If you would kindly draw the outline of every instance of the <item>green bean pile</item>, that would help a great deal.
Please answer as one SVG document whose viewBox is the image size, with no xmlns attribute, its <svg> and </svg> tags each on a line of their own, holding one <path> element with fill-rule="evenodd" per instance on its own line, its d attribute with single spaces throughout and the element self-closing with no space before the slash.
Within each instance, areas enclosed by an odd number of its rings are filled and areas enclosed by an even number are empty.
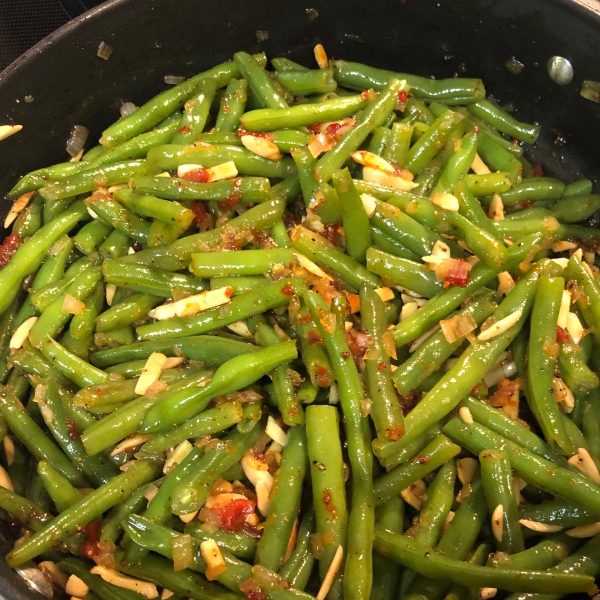
<svg viewBox="0 0 600 600">
<path fill-rule="evenodd" d="M 518 121 L 486 96 L 481 79 L 436 80 L 328 59 L 321 46 L 316 47 L 317 70 L 280 58 L 244 54 L 168 89 L 104 130 L 99 144 L 75 159 L 26 174 L 7 195 L 16 201 L 6 223 L 13 229 L 0 249 L 0 401 L 2 452 L 0 499 L 6 532 L 17 541 L 5 560 L 15 569 L 36 561 L 49 584 L 84 600 L 223 599 L 461 600 L 473 598 L 556 599 L 575 592 L 592 592 L 600 566 L 600 274 L 595 264 L 600 235 L 584 223 L 600 206 L 589 179 L 566 184 L 543 173 L 523 157 L 523 144 L 534 144 L 541 128 Z"/>
</svg>

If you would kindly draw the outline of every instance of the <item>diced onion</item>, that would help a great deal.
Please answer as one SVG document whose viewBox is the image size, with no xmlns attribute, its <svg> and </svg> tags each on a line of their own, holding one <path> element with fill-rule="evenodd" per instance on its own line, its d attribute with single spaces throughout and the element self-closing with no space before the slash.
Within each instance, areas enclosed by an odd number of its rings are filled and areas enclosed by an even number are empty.
<svg viewBox="0 0 600 600">
<path fill-rule="evenodd" d="M 107 44 L 103 41 L 102 41 L 98 47 L 97 56 L 105 60 L 109 59 L 113 51 L 113 47 Z"/>
<path fill-rule="evenodd" d="M 83 148 L 88 138 L 89 130 L 85 127 L 81 125 L 75 125 L 71 131 L 69 138 L 66 145 L 66 150 L 71 157 L 75 157 Z"/>
<path fill-rule="evenodd" d="M 85 305 L 82 301 L 75 297 L 70 294 L 66 294 L 64 298 L 61 310 L 66 313 L 74 315 L 78 315 L 82 314 L 85 310 Z"/>
<path fill-rule="evenodd" d="M 588 80 L 584 80 L 582 84 L 581 92 L 580 93 L 582 97 L 596 103 L 600 103 L 600 82 Z"/>
<path fill-rule="evenodd" d="M 469 333 L 477 328 L 477 324 L 474 319 L 470 314 L 459 314 L 449 319 L 440 321 L 440 327 L 448 343 L 452 344 L 465 336 Z"/>
<path fill-rule="evenodd" d="M 172 539 L 171 545 L 173 560 L 173 567 L 174 571 L 180 571 L 188 568 L 194 564 L 194 555 L 191 535 L 187 534 L 182 534 Z"/>
<path fill-rule="evenodd" d="M 513 56 L 508 59 L 504 63 L 506 70 L 510 73 L 514 75 L 518 75 L 522 72 L 524 68 L 524 64 L 517 59 Z"/>
</svg>

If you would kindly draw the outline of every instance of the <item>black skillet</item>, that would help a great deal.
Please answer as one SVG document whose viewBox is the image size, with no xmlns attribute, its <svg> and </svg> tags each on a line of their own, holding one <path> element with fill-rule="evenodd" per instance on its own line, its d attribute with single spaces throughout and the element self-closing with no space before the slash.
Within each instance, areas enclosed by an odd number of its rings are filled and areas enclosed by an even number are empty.
<svg viewBox="0 0 600 600">
<path fill-rule="evenodd" d="M 0 142 L 0 199 L 19 177 L 30 170 L 67 159 L 65 143 L 72 125 L 81 124 L 90 128 L 90 140 L 96 140 L 103 129 L 118 117 L 122 100 L 139 104 L 165 88 L 164 75 L 191 75 L 230 58 L 236 50 L 266 51 L 269 56 L 286 54 L 310 65 L 314 43 L 323 42 L 330 56 L 365 62 L 376 66 L 438 77 L 451 77 L 455 74 L 483 78 L 489 93 L 504 104 L 513 103 L 521 120 L 540 122 L 545 128 L 531 157 L 548 171 L 570 182 L 583 173 L 597 182 L 600 177 L 598 146 L 600 135 L 600 105 L 581 98 L 579 93 L 583 79 L 600 80 L 600 0 L 341 0 L 219 0 L 112 0 L 74 20 L 38 44 L 0 75 L 0 124 L 13 123 L 25 126 L 20 133 Z M 0 600 L 39 599 L 0 560 Z M 561 54 L 572 62 L 576 76 L 571 84 L 561 88 L 551 81 L 545 68 L 549 57 Z M 520 75 L 511 75 L 503 65 L 512 55 L 526 66 Z M 115 48 L 108 62 L 97 57 L 95 53 L 102 40 Z M 269 40 L 258 44 L 256 30 L 269 31 Z M 8 212 L 8 203 L 2 204 L 0 216 Z"/>
</svg>

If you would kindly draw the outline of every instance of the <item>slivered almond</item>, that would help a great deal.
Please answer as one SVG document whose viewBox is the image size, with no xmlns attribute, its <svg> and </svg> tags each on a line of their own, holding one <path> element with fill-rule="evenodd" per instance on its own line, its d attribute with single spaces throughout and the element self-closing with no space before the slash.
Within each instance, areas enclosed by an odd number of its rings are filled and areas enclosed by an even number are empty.
<svg viewBox="0 0 600 600">
<path fill-rule="evenodd" d="M 439 193 L 434 195 L 430 199 L 431 203 L 443 209 L 453 212 L 459 212 L 459 201 L 457 197 L 452 194 L 448 193 Z"/>
<path fill-rule="evenodd" d="M 394 293 L 390 288 L 386 287 L 382 287 L 374 290 L 377 295 L 379 296 L 382 301 L 386 302 L 394 299 Z"/>
<path fill-rule="evenodd" d="M 374 183 L 402 191 L 411 191 L 419 185 L 410 180 L 394 174 L 390 174 L 380 170 L 369 167 L 363 167 L 363 179 L 368 182 Z"/>
<path fill-rule="evenodd" d="M 578 453 L 568 459 L 568 462 L 580 470 L 585 475 L 591 479 L 597 484 L 600 484 L 600 473 L 593 459 L 587 449 L 583 448 L 578 448 Z"/>
<path fill-rule="evenodd" d="M 517 310 L 501 320 L 494 323 L 487 329 L 481 332 L 477 338 L 481 341 L 489 340 L 500 335 L 516 324 L 522 316 L 522 310 Z"/>
<path fill-rule="evenodd" d="M 163 473 L 167 475 L 181 463 L 188 455 L 193 449 L 192 444 L 187 440 L 182 441 L 168 456 L 163 467 Z"/>
<path fill-rule="evenodd" d="M 279 444 L 284 447 L 287 443 L 288 439 L 286 433 L 272 416 L 269 416 L 265 430 L 265 432 L 271 439 Z"/>
<path fill-rule="evenodd" d="M 5 219 L 4 227 L 7 228 L 13 223 L 21 212 L 25 209 L 36 192 L 34 191 L 23 194 L 17 198 L 11 207 L 9 212 Z"/>
<path fill-rule="evenodd" d="M 578 247 L 576 243 L 569 241 L 563 241 L 565 240 L 556 242 L 552 246 L 552 250 L 554 253 L 558 253 L 566 251 L 574 250 Z"/>
<path fill-rule="evenodd" d="M 577 538 L 585 538 L 592 537 L 600 533 L 600 522 L 595 522 L 597 523 L 593 523 L 579 526 L 566 531 L 565 533 L 570 537 Z"/>
<path fill-rule="evenodd" d="M 275 161 L 279 161 L 282 159 L 282 155 L 278 147 L 270 140 L 250 135 L 243 135 L 240 139 L 243 146 L 251 152 L 266 159 Z"/>
<path fill-rule="evenodd" d="M 296 258 L 302 267 L 303 267 L 312 274 L 318 277 L 320 277 L 329 281 L 331 280 L 331 277 L 325 272 L 315 263 L 302 254 L 294 253 Z"/>
<path fill-rule="evenodd" d="M 14 487 L 11 479 L 7 472 L 1 464 L 0 467 L 0 487 L 7 489 L 12 492 L 15 492 Z"/>
<path fill-rule="evenodd" d="M 225 562 L 222 554 L 215 540 L 210 538 L 200 543 L 200 550 L 203 558 L 207 565 L 207 569 L 205 575 L 209 581 L 215 581 L 221 574 L 227 570 L 227 566 Z"/>
<path fill-rule="evenodd" d="M 329 592 L 334 581 L 340 569 L 343 558 L 343 547 L 339 545 L 329 566 L 320 588 L 316 597 L 319 600 L 324 600 Z"/>
<path fill-rule="evenodd" d="M 491 522 L 492 532 L 495 538 L 498 542 L 502 542 L 503 534 L 504 513 L 504 509 L 502 504 L 498 504 L 494 510 L 491 517 Z"/>
<path fill-rule="evenodd" d="M 7 466 L 10 467 L 15 459 L 15 447 L 14 443 L 12 439 L 8 434 L 2 440 L 4 452 L 5 453 L 6 461 Z"/>
<path fill-rule="evenodd" d="M 109 456 L 115 456 L 121 453 L 128 452 L 137 447 L 143 444 L 152 437 L 149 435 L 139 434 L 135 434 L 128 437 L 123 440 L 112 449 Z"/>
<path fill-rule="evenodd" d="M 170 369 L 175 368 L 180 365 L 187 360 L 186 357 L 182 356 L 176 356 L 174 357 L 168 357 L 165 363 L 164 368 L 165 369 Z"/>
<path fill-rule="evenodd" d="M 563 290 L 562 295 L 561 302 L 558 315 L 557 324 L 560 328 L 566 329 L 568 316 L 572 299 L 571 294 L 568 290 Z"/>
<path fill-rule="evenodd" d="M 424 482 L 419 479 L 410 486 L 401 492 L 402 498 L 415 509 L 420 510 L 422 504 L 426 493 L 426 486 Z"/>
<path fill-rule="evenodd" d="M 462 406 L 459 410 L 459 415 L 462 421 L 467 424 L 473 424 L 474 422 L 473 417 L 468 407 L 467 407 Z"/>
<path fill-rule="evenodd" d="M 186 524 L 190 522 L 195 518 L 199 511 L 198 510 L 194 511 L 194 512 L 182 515 L 179 515 L 180 520 Z"/>
<path fill-rule="evenodd" d="M 479 464 L 477 460 L 473 458 L 468 457 L 457 460 L 456 464 L 457 470 L 457 475 L 460 482 L 464 485 L 471 483 L 473 477 L 477 469 Z"/>
<path fill-rule="evenodd" d="M 523 526 L 534 531 L 542 533 L 555 533 L 563 530 L 563 527 L 559 525 L 553 525 L 539 522 L 527 519 L 520 519 L 519 523 Z"/>
<path fill-rule="evenodd" d="M 15 331 L 12 336 L 9 343 L 9 349 L 21 349 L 28 337 L 29 333 L 31 329 L 37 321 L 39 317 L 33 316 L 24 321 Z"/>
<path fill-rule="evenodd" d="M 249 340 L 253 339 L 253 336 L 246 324 L 245 321 L 240 321 L 227 325 L 227 328 L 236 334 L 244 338 Z"/>
<path fill-rule="evenodd" d="M 323 69 L 327 68 L 329 64 L 327 55 L 324 48 L 322 44 L 317 44 L 314 48 L 314 53 L 315 59 L 319 67 L 319 68 Z"/>
<path fill-rule="evenodd" d="M 491 172 L 489 168 L 483 161 L 477 152 L 471 166 L 471 170 L 478 175 L 488 174 Z"/>
<path fill-rule="evenodd" d="M 498 279 L 499 283 L 498 290 L 499 293 L 505 295 L 509 293 L 516 285 L 514 279 L 511 274 L 507 271 L 498 274 Z"/>
<path fill-rule="evenodd" d="M 366 213 L 369 218 L 373 215 L 377 207 L 378 200 L 373 196 L 364 192 L 360 196 L 362 203 Z"/>
<path fill-rule="evenodd" d="M 497 194 L 493 194 L 490 204 L 488 212 L 488 216 L 493 220 L 504 220 L 504 206 L 501 197 Z"/>
<path fill-rule="evenodd" d="M 226 286 L 212 290 L 208 290 L 199 294 L 184 298 L 175 302 L 167 303 L 156 307 L 148 313 L 153 319 L 162 320 L 178 317 L 192 316 L 204 311 L 230 302 L 233 292 L 233 288 Z"/>
<path fill-rule="evenodd" d="M 108 305 L 108 306 L 112 306 L 113 301 L 117 288 L 116 284 L 108 283 L 105 287 L 105 291 L 106 301 Z"/>
<path fill-rule="evenodd" d="M 23 125 L 0 125 L 0 141 L 5 139 L 17 133 L 23 129 Z"/>
<path fill-rule="evenodd" d="M 585 331 L 576 313 L 568 312 L 566 316 L 566 325 L 565 327 L 570 336 L 575 344 L 579 344 L 582 339 L 584 335 Z"/>
<path fill-rule="evenodd" d="M 159 380 L 164 366 L 166 362 L 167 358 L 164 354 L 157 352 L 153 352 L 147 360 L 142 370 L 141 374 L 135 387 L 135 394 L 144 395 L 152 383 Z"/>
<path fill-rule="evenodd" d="M 485 587 L 486 588 L 481 588 L 480 593 L 482 600 L 488 600 L 496 596 L 497 592 L 497 588 Z"/>
<path fill-rule="evenodd" d="M 82 598 L 86 596 L 89 592 L 89 588 L 85 582 L 75 575 L 71 574 L 68 579 L 65 586 L 65 591 L 68 595 Z"/>
<path fill-rule="evenodd" d="M 370 167 L 392 175 L 396 172 L 396 168 L 383 158 L 372 152 L 359 150 L 352 153 L 351 156 L 354 161 L 366 167 Z"/>
</svg>

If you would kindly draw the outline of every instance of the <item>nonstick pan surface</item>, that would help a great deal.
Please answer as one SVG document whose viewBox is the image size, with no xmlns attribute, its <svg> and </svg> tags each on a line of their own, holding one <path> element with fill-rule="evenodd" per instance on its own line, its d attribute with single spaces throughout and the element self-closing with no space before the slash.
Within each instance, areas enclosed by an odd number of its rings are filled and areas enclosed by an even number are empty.
<svg viewBox="0 0 600 600">
<path fill-rule="evenodd" d="M 518 119 L 542 123 L 544 132 L 529 157 L 542 165 L 545 171 L 570 182 L 583 174 L 598 183 L 600 168 L 597 149 L 600 130 L 600 106 L 579 96 L 583 79 L 600 80 L 600 2 L 596 0 L 307 0 L 292 0 L 221 0 L 112 0 L 79 17 L 45 39 L 0 74 L 0 123 L 22 124 L 25 129 L 0 143 L 0 199 L 14 184 L 18 177 L 33 169 L 66 160 L 65 143 L 72 126 L 79 123 L 90 129 L 89 147 L 105 127 L 118 118 L 121 101 L 131 101 L 139 105 L 166 87 L 163 82 L 164 75 L 189 76 L 230 58 L 236 50 L 265 51 L 270 56 L 284 55 L 311 65 L 313 44 L 323 42 L 330 57 L 359 61 L 385 68 L 438 77 L 466 76 L 483 78 L 489 93 L 503 104 L 513 103 Z M 0 560 L 0 600 L 40 599 Z M 547 60 L 556 54 L 572 61 L 576 77 L 570 85 L 561 87 L 551 82 L 546 69 Z M 512 55 L 526 66 L 520 75 L 511 75 L 503 65 Z M 102 40 L 115 48 L 108 62 L 95 56 Z M 256 30 L 269 31 L 269 40 L 258 44 Z M 1 205 L 0 217 L 8 211 L 8 201 Z"/>
</svg>

